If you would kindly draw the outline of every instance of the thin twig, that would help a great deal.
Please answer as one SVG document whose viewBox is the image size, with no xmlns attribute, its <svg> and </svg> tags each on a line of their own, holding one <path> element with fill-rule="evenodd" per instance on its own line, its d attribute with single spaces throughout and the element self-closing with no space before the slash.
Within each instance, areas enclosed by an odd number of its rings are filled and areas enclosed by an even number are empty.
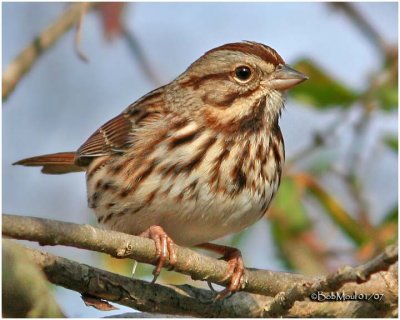
<svg viewBox="0 0 400 320">
<path fill-rule="evenodd" d="M 84 19 L 88 9 L 89 4 L 88 2 L 84 2 L 82 3 L 81 4 L 81 10 L 79 19 L 77 23 L 75 38 L 75 50 L 79 58 L 83 61 L 87 63 L 89 60 L 82 50 L 80 46 Z"/>
<path fill-rule="evenodd" d="M 322 147 L 326 146 L 331 138 L 335 135 L 336 132 L 339 128 L 339 126 L 346 122 L 348 117 L 350 116 L 350 110 L 346 110 L 339 113 L 341 114 L 325 128 L 319 132 L 315 132 L 313 139 L 308 146 L 304 147 L 304 148 L 293 155 L 287 160 L 287 166 L 291 166 L 296 163 L 311 155 L 315 151 Z"/>
<path fill-rule="evenodd" d="M 143 71 L 149 79 L 154 85 L 159 86 L 163 84 L 158 74 L 154 70 L 153 66 L 148 60 L 139 41 L 135 35 L 134 32 L 130 31 L 124 26 L 122 30 L 122 35 L 127 44 L 129 49 L 132 54 L 137 60 Z"/>
<path fill-rule="evenodd" d="M 272 316 L 276 317 L 285 315 L 286 312 L 292 308 L 295 302 L 304 300 L 314 293 L 321 292 L 337 291 L 339 289 L 345 284 L 349 282 L 355 282 L 359 284 L 363 283 L 369 280 L 372 274 L 383 271 L 387 271 L 398 259 L 398 244 L 389 246 L 378 256 L 365 264 L 353 268 L 348 266 L 340 269 L 321 280 L 307 285 L 297 285 L 285 293 L 279 293 L 267 308 L 264 316 Z"/>
<path fill-rule="evenodd" d="M 370 40 L 373 45 L 377 47 L 377 48 L 384 57 L 386 57 L 388 53 L 388 47 L 382 36 L 379 33 L 367 19 L 355 8 L 354 4 L 350 3 L 342 2 L 332 2 L 328 3 L 335 8 L 339 9 L 350 18 L 349 20 L 355 24 L 358 28 L 366 37 L 366 38 Z"/>
<path fill-rule="evenodd" d="M 2 89 L 3 87 L 2 98 L 4 102 L 14 90 L 23 77 L 31 68 L 41 55 L 54 44 L 57 40 L 77 23 L 81 15 L 82 6 L 87 4 L 75 3 L 70 6 L 54 23 L 47 28 L 37 37 L 8 65 L 3 74 L 2 81 Z M 87 3 L 88 9 L 93 8 L 97 3 Z"/>
</svg>

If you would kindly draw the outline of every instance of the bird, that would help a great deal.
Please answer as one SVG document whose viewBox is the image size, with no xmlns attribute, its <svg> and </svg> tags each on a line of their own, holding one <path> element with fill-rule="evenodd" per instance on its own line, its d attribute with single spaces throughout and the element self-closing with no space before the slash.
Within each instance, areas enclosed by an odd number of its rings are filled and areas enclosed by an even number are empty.
<svg viewBox="0 0 400 320">
<path fill-rule="evenodd" d="M 155 281 L 166 261 L 172 266 L 177 262 L 173 244 L 189 247 L 195 246 L 222 254 L 222 258 L 228 262 L 227 287 L 217 295 L 219 299 L 244 288 L 244 265 L 240 250 L 209 242 L 227 235 L 239 232 L 253 224 L 264 216 L 280 184 L 285 157 L 284 141 L 279 125 L 279 121 L 284 105 L 287 90 L 307 80 L 307 76 L 291 68 L 272 47 L 252 41 L 243 41 L 221 45 L 206 52 L 173 81 L 146 94 L 96 130 L 76 151 L 55 153 L 19 160 L 15 165 L 42 167 L 42 172 L 48 174 L 61 174 L 73 172 L 86 172 L 88 206 L 94 210 L 98 223 L 108 229 L 149 238 L 155 241 L 157 262 L 153 273 Z"/>
</svg>

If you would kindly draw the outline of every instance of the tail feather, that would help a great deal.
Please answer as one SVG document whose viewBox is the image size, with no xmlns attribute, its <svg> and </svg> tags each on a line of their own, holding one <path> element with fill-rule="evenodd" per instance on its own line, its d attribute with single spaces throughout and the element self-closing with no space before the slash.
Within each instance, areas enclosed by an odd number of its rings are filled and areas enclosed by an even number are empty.
<svg viewBox="0 0 400 320">
<path fill-rule="evenodd" d="M 78 172 L 87 170 L 84 167 L 76 165 L 75 162 L 76 152 L 60 152 L 62 153 L 57 153 L 38 156 L 24 159 L 13 163 L 13 165 L 34 166 L 42 166 L 42 172 L 46 174 L 63 174 L 73 172 Z"/>
</svg>

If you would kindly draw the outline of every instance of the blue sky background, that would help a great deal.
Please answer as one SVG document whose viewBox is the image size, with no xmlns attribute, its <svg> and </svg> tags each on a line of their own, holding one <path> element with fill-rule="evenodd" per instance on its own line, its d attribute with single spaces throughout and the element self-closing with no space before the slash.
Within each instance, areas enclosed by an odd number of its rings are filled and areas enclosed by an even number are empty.
<svg viewBox="0 0 400 320">
<path fill-rule="evenodd" d="M 98 15 L 92 13 L 85 18 L 81 48 L 91 61 L 87 65 L 78 59 L 73 48 L 74 32 L 70 31 L 50 50 L 46 52 L 23 80 L 3 107 L 3 212 L 36 216 L 80 223 L 96 223 L 86 204 L 85 178 L 83 174 L 56 176 L 42 175 L 38 169 L 10 166 L 15 161 L 28 156 L 55 152 L 76 150 L 87 137 L 102 124 L 120 112 L 128 105 L 155 87 L 144 74 L 121 38 L 109 44 L 104 40 Z M 370 73 L 380 67 L 379 56 L 375 49 L 341 13 L 322 3 L 141 3 L 127 5 L 125 16 L 127 26 L 138 38 L 148 59 L 164 82 L 168 82 L 186 69 L 188 65 L 209 49 L 225 43 L 246 40 L 262 42 L 276 49 L 289 64 L 302 57 L 310 57 L 333 75 L 355 89 L 363 88 Z M 397 157 L 385 152 L 385 147 L 380 143 L 383 133 L 397 133 L 397 113 L 385 114 L 377 112 L 372 123 L 363 164 L 370 169 L 367 184 L 368 200 L 374 215 L 371 220 L 377 221 L 387 209 L 397 202 Z M 3 3 L 3 70 L 24 47 L 65 9 L 65 3 Z M 299 105 L 289 100 L 281 121 L 288 157 L 306 145 L 315 130 L 324 128 L 338 116 L 335 110 L 320 114 L 306 106 Z M 251 228 L 241 247 L 247 266 L 277 270 L 284 270 L 277 257 L 263 220 Z M 397 3 L 355 3 L 389 43 L 396 44 L 398 36 Z M 122 313 L 125 309 L 104 313 L 85 307 L 77 293 L 59 288 L 56 294 L 67 315 L 71 317 L 94 317 Z M 71 248 L 44 248 L 49 251 L 81 262 L 96 265 L 95 254 Z M 343 151 L 350 131 L 344 127 L 337 148 L 333 146 L 330 155 L 337 156 Z M 321 224 L 321 232 L 330 232 L 333 238 L 339 232 L 315 218 L 315 222 Z M 344 192 L 333 182 L 331 188 L 339 194 Z"/>
</svg>

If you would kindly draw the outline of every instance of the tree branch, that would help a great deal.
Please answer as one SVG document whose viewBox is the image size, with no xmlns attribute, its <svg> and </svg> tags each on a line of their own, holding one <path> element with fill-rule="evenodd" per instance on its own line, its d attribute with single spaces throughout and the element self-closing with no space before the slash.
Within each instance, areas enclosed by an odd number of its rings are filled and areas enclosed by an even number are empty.
<svg viewBox="0 0 400 320">
<path fill-rule="evenodd" d="M 384 252 L 365 264 L 354 268 L 347 266 L 327 276 L 323 279 L 319 281 L 316 281 L 309 286 L 300 285 L 296 285 L 287 292 L 278 294 L 271 303 L 263 316 L 271 316 L 276 317 L 285 315 L 288 310 L 290 310 L 297 301 L 302 301 L 309 297 L 312 293 L 322 292 L 337 291 L 347 283 L 351 282 L 355 282 L 359 284 L 367 282 L 370 278 L 372 274 L 383 271 L 387 271 L 398 259 L 398 249 L 397 244 L 387 247 Z"/>
<path fill-rule="evenodd" d="M 389 48 L 385 41 L 378 31 L 373 26 L 360 12 L 352 3 L 338 2 L 328 3 L 335 8 L 342 10 L 342 12 L 350 18 L 349 20 L 354 23 L 354 24 L 365 36 L 380 52 L 385 58 Z"/>
<path fill-rule="evenodd" d="M 5 101 L 14 90 L 17 85 L 23 77 L 31 68 L 44 51 L 51 47 L 65 33 L 78 22 L 82 13 L 82 6 L 93 7 L 97 4 L 95 3 L 75 3 L 70 6 L 55 22 L 46 29 L 25 48 L 8 66 L 3 73 L 2 82 L 2 100 Z"/>
<path fill-rule="evenodd" d="M 39 218 L 18 216 L 3 214 L 3 235 L 18 239 L 35 241 L 42 245 L 64 245 L 106 253 L 117 258 L 130 258 L 144 263 L 155 264 L 157 261 L 155 253 L 155 246 L 153 240 L 113 231 L 99 229 L 89 225 L 82 225 Z M 229 280 L 225 279 L 228 266 L 227 262 L 219 260 L 197 253 L 192 250 L 175 245 L 174 248 L 177 255 L 177 261 L 174 267 L 175 271 L 191 276 L 194 280 L 207 280 L 220 285 L 227 285 Z M 282 291 L 286 291 L 297 284 L 301 285 L 305 282 L 313 281 L 311 277 L 288 273 L 267 271 L 247 268 L 246 273 L 247 283 L 244 291 L 266 295 L 273 296 Z M 165 267 L 170 267 L 167 260 Z"/>
<path fill-rule="evenodd" d="M 195 288 L 188 285 L 177 286 L 153 284 L 140 280 L 125 277 L 85 265 L 33 249 L 25 248 L 24 253 L 44 271 L 50 282 L 79 292 L 137 309 L 143 312 L 203 317 L 260 317 L 265 315 L 264 306 L 274 303 L 274 298 L 241 292 L 221 301 L 212 302 L 213 294 L 207 290 Z M 385 294 L 384 302 L 378 305 L 363 301 L 331 302 L 321 302 L 299 301 L 285 314 L 290 317 L 316 316 L 331 317 L 384 316 L 391 315 L 395 307 L 389 308 L 388 305 L 394 304 L 397 299 L 397 295 L 390 291 L 386 286 L 379 275 L 375 274 L 368 282 L 368 286 L 373 285 L 375 290 Z M 385 272 L 385 276 L 389 283 L 396 282 L 397 276 L 395 271 L 396 267 L 392 266 L 392 272 Z M 361 292 L 368 291 L 367 284 L 349 286 L 346 290 Z"/>
</svg>

